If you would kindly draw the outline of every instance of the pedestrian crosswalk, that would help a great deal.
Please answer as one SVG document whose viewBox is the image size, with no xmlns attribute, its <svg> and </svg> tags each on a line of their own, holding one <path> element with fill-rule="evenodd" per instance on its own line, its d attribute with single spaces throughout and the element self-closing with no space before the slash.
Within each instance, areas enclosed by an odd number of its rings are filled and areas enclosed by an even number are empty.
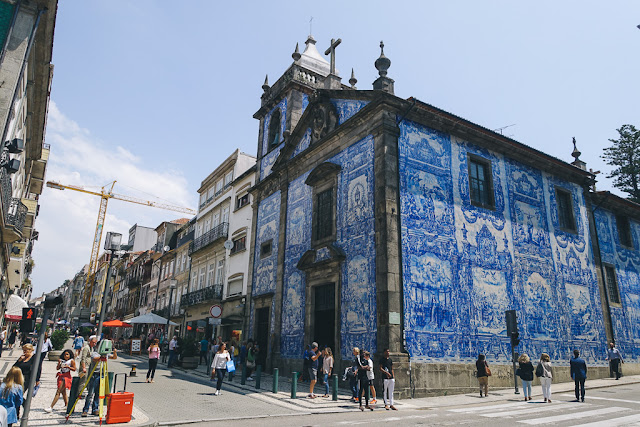
<svg viewBox="0 0 640 427">
<path fill-rule="evenodd" d="M 629 414 L 637 411 L 631 408 L 619 406 L 608 406 L 606 402 L 588 403 L 579 403 L 558 401 L 553 403 L 533 402 L 527 402 L 523 401 L 489 405 L 450 409 L 447 411 L 463 415 L 471 415 L 495 419 L 498 423 L 499 419 L 508 420 L 510 424 L 541 425 L 549 425 L 561 423 L 578 423 L 588 421 L 580 427 L 611 427 L 636 425 L 640 426 L 640 414 Z"/>
</svg>

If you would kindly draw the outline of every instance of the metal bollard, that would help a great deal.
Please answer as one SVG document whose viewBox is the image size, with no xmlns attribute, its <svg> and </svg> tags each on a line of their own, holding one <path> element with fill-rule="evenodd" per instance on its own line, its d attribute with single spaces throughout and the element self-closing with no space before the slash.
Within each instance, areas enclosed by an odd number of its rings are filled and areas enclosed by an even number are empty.
<svg viewBox="0 0 640 427">
<path fill-rule="evenodd" d="M 291 394 L 291 396 L 292 400 L 293 399 L 297 398 L 297 388 L 298 376 L 298 372 L 292 372 Z"/>
<path fill-rule="evenodd" d="M 333 401 L 337 401 L 338 399 L 338 376 L 334 374 L 332 377 L 332 399 Z"/>
<path fill-rule="evenodd" d="M 260 389 L 261 377 L 262 369 L 262 365 L 258 365 L 256 371 L 255 387 L 256 389 Z"/>
<path fill-rule="evenodd" d="M 131 366 L 131 370 L 129 374 L 129 377 L 136 377 L 136 372 L 137 364 L 132 364 Z"/>
<path fill-rule="evenodd" d="M 279 373 L 279 369 L 274 367 L 273 376 L 272 393 L 277 393 L 278 391 L 278 385 Z"/>
<path fill-rule="evenodd" d="M 241 381 L 241 385 L 245 385 L 246 383 L 246 377 L 247 379 L 246 372 L 246 363 L 244 363 L 242 364 Z"/>
</svg>

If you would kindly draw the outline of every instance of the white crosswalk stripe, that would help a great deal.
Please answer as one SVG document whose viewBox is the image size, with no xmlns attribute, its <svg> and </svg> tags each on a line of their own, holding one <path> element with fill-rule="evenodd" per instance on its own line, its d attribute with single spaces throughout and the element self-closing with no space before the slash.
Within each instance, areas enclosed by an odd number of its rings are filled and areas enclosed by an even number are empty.
<svg viewBox="0 0 640 427">
<path fill-rule="evenodd" d="M 482 412 L 492 410 L 509 409 L 519 407 L 526 407 L 531 405 L 530 403 L 522 401 L 524 402 L 510 403 L 504 404 L 483 406 L 469 407 L 453 409 L 449 410 L 450 412 L 463 413 L 467 413 Z"/>
<path fill-rule="evenodd" d="M 640 426 L 640 414 L 635 414 L 637 415 L 633 415 L 617 418 L 609 419 L 602 421 L 595 422 L 584 424 L 579 425 L 573 427 L 609 427 L 636 426 Z"/>
<path fill-rule="evenodd" d="M 629 400 L 603 397 L 587 396 L 587 400 L 602 400 L 619 402 L 640 404 L 640 401 L 635 400 Z M 574 395 L 568 394 L 564 394 L 562 396 L 567 397 L 571 397 Z"/>
<path fill-rule="evenodd" d="M 562 404 L 551 404 L 545 404 L 533 405 L 532 404 L 533 408 L 529 408 L 517 409 L 506 411 L 502 411 L 494 413 L 485 413 L 480 415 L 484 417 L 494 418 L 512 416 L 517 416 L 532 415 L 540 413 L 566 409 L 573 407 L 576 405 Z"/>
<path fill-rule="evenodd" d="M 555 423 L 563 421 L 567 421 L 581 418 L 596 417 L 613 413 L 616 413 L 630 410 L 630 408 L 618 407 L 607 407 L 588 411 L 571 413 L 560 415 L 524 420 L 519 420 L 518 422 L 530 425 L 534 425 L 550 423 Z M 583 404 L 579 405 L 582 407 Z"/>
</svg>

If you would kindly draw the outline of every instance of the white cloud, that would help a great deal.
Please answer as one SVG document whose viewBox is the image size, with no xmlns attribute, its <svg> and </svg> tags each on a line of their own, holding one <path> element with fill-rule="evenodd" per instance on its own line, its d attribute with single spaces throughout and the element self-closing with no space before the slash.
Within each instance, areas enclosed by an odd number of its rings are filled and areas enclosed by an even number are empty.
<svg viewBox="0 0 640 427">
<path fill-rule="evenodd" d="M 98 193 L 103 186 L 117 179 L 114 192 L 147 200 L 170 203 L 181 206 L 194 207 L 196 203 L 196 193 L 189 193 L 187 180 L 180 171 L 166 170 L 166 165 L 154 164 L 159 171 L 151 170 L 145 162 L 145 153 L 133 153 L 124 147 L 112 145 L 99 140 L 73 120 L 67 117 L 51 102 L 49 112 L 47 131 L 47 142 L 51 144 L 51 152 L 47 169 L 47 179 L 70 185 L 77 185 Z M 40 199 L 40 213 L 34 226 L 39 232 L 39 240 L 35 243 L 33 256 L 36 264 L 32 278 L 35 295 L 50 291 L 72 277 L 89 261 L 100 201 L 99 197 L 70 190 L 59 191 L 45 187 Z M 161 221 L 190 216 L 186 214 L 141 206 L 112 199 L 109 203 L 103 230 L 121 232 L 126 241 L 130 226 L 136 223 L 155 228 Z"/>
</svg>

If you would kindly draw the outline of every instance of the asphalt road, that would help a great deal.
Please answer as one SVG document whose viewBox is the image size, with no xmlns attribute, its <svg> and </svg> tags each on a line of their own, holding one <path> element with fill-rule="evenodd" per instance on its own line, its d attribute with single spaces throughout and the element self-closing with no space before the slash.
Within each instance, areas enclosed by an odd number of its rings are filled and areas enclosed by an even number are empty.
<svg viewBox="0 0 640 427">
<path fill-rule="evenodd" d="M 251 426 L 276 425 L 280 427 L 293 426 L 323 426 L 378 425 L 389 423 L 394 425 L 465 426 L 516 426 L 539 425 L 605 427 L 628 426 L 640 426 L 640 384 L 634 384 L 587 391 L 585 403 L 570 402 L 575 398 L 572 394 L 560 393 L 552 397 L 553 403 L 543 403 L 541 399 L 525 402 L 515 398 L 500 402 L 493 402 L 482 405 L 471 405 L 447 408 L 394 411 L 387 411 L 379 405 L 373 412 L 369 411 L 361 412 L 354 407 L 354 412 L 274 417 L 243 420 L 241 424 Z M 216 423 L 193 423 L 192 427 L 202 427 Z"/>
<path fill-rule="evenodd" d="M 135 359 L 130 359 L 125 356 L 109 362 L 109 370 L 117 373 L 124 372 L 129 373 L 132 362 L 137 364 L 137 377 L 129 378 L 127 390 L 134 392 L 134 404 L 143 411 L 151 418 L 163 425 L 180 425 L 201 420 L 219 420 L 232 418 L 258 416 L 293 414 L 300 411 L 293 410 L 256 397 L 259 393 L 242 391 L 223 385 L 221 395 L 214 397 L 215 383 L 204 379 L 195 378 L 176 371 L 167 370 L 163 364 L 159 364 L 156 371 L 154 383 L 146 383 L 146 374 L 148 366 L 146 362 L 142 363 Z M 122 389 L 122 381 L 119 377 L 116 381 L 117 391 Z M 237 376 L 234 381 L 240 381 Z"/>
</svg>

